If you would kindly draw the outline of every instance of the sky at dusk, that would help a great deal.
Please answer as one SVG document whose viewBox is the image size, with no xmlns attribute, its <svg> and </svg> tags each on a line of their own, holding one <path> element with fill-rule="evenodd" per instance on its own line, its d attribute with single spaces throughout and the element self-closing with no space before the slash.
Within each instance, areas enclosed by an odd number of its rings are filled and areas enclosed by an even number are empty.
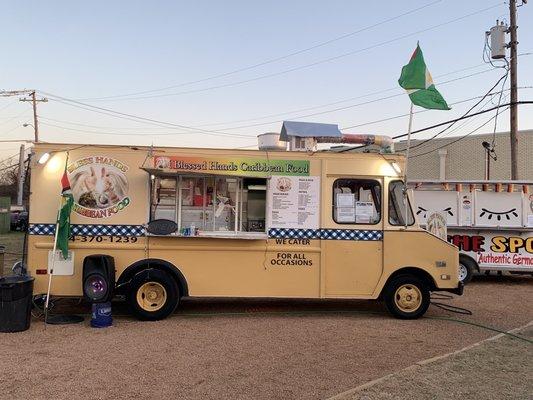
<svg viewBox="0 0 533 400">
<path fill-rule="evenodd" d="M 498 19 L 508 21 L 508 6 L 502 1 L 411 0 L 407 1 L 224 1 L 95 1 L 88 2 L 58 1 L 1 2 L 3 62 L 0 71 L 0 88 L 4 90 L 35 89 L 50 102 L 39 104 L 40 140 L 52 142 L 135 144 L 232 148 L 253 146 L 259 133 L 279 131 L 283 120 L 336 123 L 347 132 L 396 135 L 406 132 L 409 100 L 396 83 L 418 40 L 438 89 L 452 106 L 452 111 L 431 111 L 415 114 L 414 130 L 462 115 L 476 100 L 464 101 L 485 94 L 505 72 L 482 61 L 485 33 Z M 518 8 L 519 63 L 520 100 L 533 99 L 533 33 L 533 3 Z M 0 140 L 33 139 L 33 128 L 21 125 L 33 122 L 30 104 L 19 102 L 17 97 L 0 97 Z M 467 134 L 493 115 L 486 114 L 464 124 L 449 135 Z M 522 106 L 519 118 L 520 129 L 533 129 L 533 110 L 531 106 Z M 19 143 L 0 143 L 0 159 L 17 152 Z M 508 130 L 508 111 L 499 120 L 497 131 Z M 488 108 L 498 102 L 495 96 L 479 105 Z M 137 116 L 170 124 L 141 121 L 127 115 Z M 489 124 L 478 133 L 493 132 L 493 125 Z M 119 118 L 102 109 L 128 114 Z M 418 136 L 429 137 L 433 131 Z"/>
</svg>

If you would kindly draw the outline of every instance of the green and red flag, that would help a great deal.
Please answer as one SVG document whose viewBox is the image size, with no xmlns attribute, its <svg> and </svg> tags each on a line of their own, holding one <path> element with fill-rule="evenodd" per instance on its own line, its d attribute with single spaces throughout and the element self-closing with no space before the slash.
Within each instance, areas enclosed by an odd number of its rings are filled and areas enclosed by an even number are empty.
<svg viewBox="0 0 533 400">
<path fill-rule="evenodd" d="M 68 255 L 68 246 L 70 234 L 70 216 L 74 201 L 67 172 L 68 156 L 67 158 L 64 171 L 61 180 L 62 191 L 61 194 L 61 203 L 58 214 L 56 240 L 56 245 L 57 249 L 61 250 L 64 259 L 67 259 Z"/>
<path fill-rule="evenodd" d="M 413 104 L 427 109 L 450 110 L 450 108 L 442 96 L 435 87 L 430 73 L 425 63 L 422 51 L 417 43 L 417 47 L 411 57 L 409 63 L 402 68 L 401 76 L 398 81 L 399 85 L 406 90 Z"/>
</svg>

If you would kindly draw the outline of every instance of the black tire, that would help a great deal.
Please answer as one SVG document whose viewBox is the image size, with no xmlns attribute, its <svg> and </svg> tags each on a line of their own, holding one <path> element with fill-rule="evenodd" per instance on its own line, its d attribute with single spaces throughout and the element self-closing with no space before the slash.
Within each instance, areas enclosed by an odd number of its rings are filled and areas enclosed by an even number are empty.
<svg viewBox="0 0 533 400">
<path fill-rule="evenodd" d="M 156 269 L 148 269 L 140 272 L 135 275 L 131 282 L 127 295 L 128 302 L 132 313 L 137 319 L 151 321 L 160 320 L 165 318 L 174 312 L 179 302 L 180 297 L 178 284 L 171 275 L 163 271 Z M 151 305 L 150 300 L 147 296 L 155 292 L 154 303 Z M 164 292 L 164 296 L 160 295 Z"/>
<path fill-rule="evenodd" d="M 467 257 L 461 257 L 460 255 L 459 264 L 459 269 L 464 268 L 464 272 L 467 272 L 462 274 L 460 269 L 459 273 L 459 280 L 465 285 L 470 282 L 474 274 L 478 269 L 476 263 L 471 259 Z M 463 279 L 460 278 L 463 277 Z"/>
<path fill-rule="evenodd" d="M 423 280 L 411 275 L 403 275 L 394 278 L 388 283 L 384 291 L 383 297 L 385 302 L 386 307 L 390 314 L 399 319 L 416 319 L 424 315 L 428 308 L 430 303 L 430 294 L 428 286 Z M 401 289 L 407 293 L 411 293 L 415 302 L 407 299 L 403 299 L 400 293 L 396 293 Z"/>
</svg>

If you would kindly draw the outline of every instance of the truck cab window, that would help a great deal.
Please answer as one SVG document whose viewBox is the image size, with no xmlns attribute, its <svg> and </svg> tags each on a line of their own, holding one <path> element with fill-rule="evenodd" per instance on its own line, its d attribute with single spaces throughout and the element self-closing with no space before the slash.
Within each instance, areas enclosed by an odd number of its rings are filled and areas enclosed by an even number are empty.
<svg viewBox="0 0 533 400">
<path fill-rule="evenodd" d="M 367 179 L 337 179 L 333 184 L 333 218 L 336 223 L 341 224 L 377 224 L 381 219 L 381 186 L 378 181 Z"/>
<path fill-rule="evenodd" d="M 405 184 L 401 181 L 393 181 L 389 183 L 389 223 L 392 225 L 414 225 L 414 218 L 410 203 L 407 195 L 404 195 Z M 407 211 L 407 224 L 406 222 L 406 209 Z"/>
</svg>

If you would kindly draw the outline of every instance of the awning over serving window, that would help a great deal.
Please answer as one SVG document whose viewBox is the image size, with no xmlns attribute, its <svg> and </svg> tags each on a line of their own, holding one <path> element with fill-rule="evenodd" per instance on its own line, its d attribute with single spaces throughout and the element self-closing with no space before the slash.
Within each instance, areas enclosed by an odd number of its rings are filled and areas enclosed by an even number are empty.
<svg viewBox="0 0 533 400">
<path fill-rule="evenodd" d="M 280 136 L 280 140 L 285 141 L 289 141 L 291 137 L 320 137 L 341 138 L 342 134 L 336 124 L 315 123 L 307 122 L 288 121 L 284 121 L 282 127 Z"/>
</svg>

